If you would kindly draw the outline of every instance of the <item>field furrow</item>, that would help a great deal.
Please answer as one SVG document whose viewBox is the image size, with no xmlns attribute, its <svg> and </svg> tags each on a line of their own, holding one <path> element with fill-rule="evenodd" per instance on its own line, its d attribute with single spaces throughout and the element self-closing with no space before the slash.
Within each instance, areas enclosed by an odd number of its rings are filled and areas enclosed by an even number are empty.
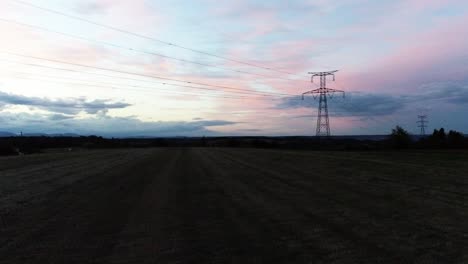
<svg viewBox="0 0 468 264">
<path fill-rule="evenodd" d="M 392 153 L 283 151 L 279 150 L 199 148 L 160 148 L 156 149 L 134 149 L 100 150 L 0 158 L 0 263 L 463 263 L 468 257 L 468 188 L 468 164 L 462 160 L 468 156 L 465 152 L 408 152 Z M 433 167 L 427 159 L 436 159 Z"/>
</svg>

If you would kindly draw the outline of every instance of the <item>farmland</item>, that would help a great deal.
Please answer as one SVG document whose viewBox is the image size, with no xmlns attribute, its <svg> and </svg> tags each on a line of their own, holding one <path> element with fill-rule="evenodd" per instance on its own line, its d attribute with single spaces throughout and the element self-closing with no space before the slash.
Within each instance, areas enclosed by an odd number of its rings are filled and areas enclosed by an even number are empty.
<svg viewBox="0 0 468 264">
<path fill-rule="evenodd" d="M 0 158 L 0 263 L 468 263 L 468 151 L 398 152 L 332 152 L 213 148 L 153 148 L 80 151 Z"/>
</svg>

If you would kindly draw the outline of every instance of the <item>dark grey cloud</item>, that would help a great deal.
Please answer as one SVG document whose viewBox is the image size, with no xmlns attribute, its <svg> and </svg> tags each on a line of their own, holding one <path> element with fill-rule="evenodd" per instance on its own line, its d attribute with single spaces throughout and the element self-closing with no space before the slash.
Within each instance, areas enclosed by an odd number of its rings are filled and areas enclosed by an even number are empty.
<svg viewBox="0 0 468 264">
<path fill-rule="evenodd" d="M 266 130 L 258 129 L 238 129 L 234 131 L 239 132 L 262 132 Z"/>
<path fill-rule="evenodd" d="M 335 115 L 344 116 L 366 116 L 370 115 L 377 116 L 393 114 L 394 113 L 405 106 L 406 98 L 380 94 L 354 94 L 345 98 L 337 97 L 330 100 L 329 99 L 330 109 Z M 315 100 L 311 97 L 307 97 L 303 100 L 299 97 L 291 97 L 283 99 L 277 107 L 281 109 L 300 108 L 317 108 L 318 104 L 318 100 Z"/>
<path fill-rule="evenodd" d="M 58 114 L 54 114 L 49 116 L 49 120 L 58 121 L 63 120 L 72 119 L 75 117 L 68 115 Z"/>
<path fill-rule="evenodd" d="M 13 132 L 22 131 L 26 133 L 46 133 L 50 134 L 59 133 L 72 133 L 84 135 L 89 135 L 93 134 L 111 137 L 161 136 L 201 136 L 205 135 L 210 136 L 218 135 L 220 134 L 210 129 L 217 126 L 226 126 L 236 124 L 235 122 L 223 120 L 172 121 L 162 121 L 152 122 L 142 121 L 134 117 L 114 117 L 103 115 L 98 115 L 92 118 L 86 118 L 74 119 L 69 116 L 63 115 L 46 115 L 38 114 L 18 113 L 0 112 L 0 121 L 2 125 L 0 130 Z"/>
<path fill-rule="evenodd" d="M 358 94 L 360 95 L 355 95 L 336 104 L 335 108 L 336 107 L 341 111 L 342 115 L 355 116 L 370 116 L 368 115 L 377 116 L 388 115 L 392 114 L 405 107 L 407 101 L 406 97 L 388 95 L 380 94 Z"/>
<path fill-rule="evenodd" d="M 299 116 L 294 116 L 291 118 L 300 118 L 298 119 L 307 118 L 315 118 L 318 116 L 316 115 L 297 115 Z"/>
<path fill-rule="evenodd" d="M 91 14 L 102 14 L 106 12 L 109 8 L 109 4 L 96 1 L 92 2 L 84 1 L 78 4 L 75 8 L 76 11 L 82 14 L 88 15 Z"/>
<path fill-rule="evenodd" d="M 468 84 L 461 82 L 436 82 L 423 85 L 417 88 L 418 93 L 414 94 L 397 96 L 388 94 L 352 93 L 348 94 L 346 98 L 336 97 L 328 101 L 330 112 L 337 116 L 361 117 L 372 116 L 384 116 L 394 114 L 401 110 L 405 110 L 412 109 L 416 110 L 421 109 L 440 108 L 448 104 L 452 104 L 462 106 L 468 106 Z M 307 108 L 317 109 L 318 101 L 309 96 L 303 100 L 298 96 L 286 98 L 279 103 L 276 107 L 280 109 Z M 305 117 L 300 115 L 298 118 Z M 312 116 L 304 116 L 306 117 L 314 117 Z"/>
<path fill-rule="evenodd" d="M 89 101 L 87 98 L 80 98 L 54 99 L 35 97 L 31 97 L 6 93 L 0 91 L 0 106 L 13 105 L 19 105 L 38 108 L 44 110 L 51 112 L 69 115 L 75 115 L 82 111 L 92 115 L 101 112 L 106 112 L 111 109 L 119 109 L 131 106 L 130 104 L 122 102 L 113 102 L 109 100 L 99 99 Z"/>
<path fill-rule="evenodd" d="M 436 82 L 434 83 L 426 84 L 420 87 L 421 94 L 415 99 L 422 100 L 440 100 L 448 102 L 453 104 L 466 105 L 468 102 L 468 84 L 461 82 Z"/>
</svg>

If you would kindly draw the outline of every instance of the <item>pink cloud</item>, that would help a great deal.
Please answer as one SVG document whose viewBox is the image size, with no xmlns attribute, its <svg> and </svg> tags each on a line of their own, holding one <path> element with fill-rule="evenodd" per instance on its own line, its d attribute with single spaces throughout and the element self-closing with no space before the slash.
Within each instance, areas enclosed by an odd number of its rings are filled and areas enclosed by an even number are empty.
<svg viewBox="0 0 468 264">
<path fill-rule="evenodd" d="M 258 40 L 258 39 L 275 33 L 289 30 L 288 24 L 280 18 L 281 10 L 275 7 L 255 4 L 250 1 L 244 0 L 239 1 L 231 1 L 222 5 L 214 4 L 214 8 L 210 9 L 211 14 L 227 21 L 231 21 L 239 26 L 239 28 L 245 28 L 238 34 L 233 34 L 229 37 L 236 40 L 236 42 L 250 42 Z"/>
<path fill-rule="evenodd" d="M 95 0 L 91 1 L 78 2 L 77 9 L 84 15 L 95 15 L 104 23 L 110 25 L 114 25 L 117 27 L 124 27 L 130 30 L 140 31 L 142 29 L 149 30 L 153 30 L 164 25 L 165 18 L 164 14 L 156 12 L 157 11 L 144 0 L 135 0 L 131 1 L 121 0 Z"/>
<path fill-rule="evenodd" d="M 468 34 L 468 29 L 466 26 L 468 22 L 467 18 L 460 18 L 455 20 L 445 21 L 435 28 L 414 35 L 403 41 L 401 46 L 388 55 L 377 58 L 367 64 L 367 69 L 363 68 L 360 72 L 350 73 L 343 76 L 345 85 L 353 90 L 375 91 L 377 90 L 384 91 L 388 88 L 387 92 L 405 92 L 425 82 L 441 80 L 456 80 L 467 78 L 467 74 L 459 71 L 456 67 L 463 66 L 459 62 L 458 58 L 468 56 L 468 39 L 460 37 Z"/>
</svg>

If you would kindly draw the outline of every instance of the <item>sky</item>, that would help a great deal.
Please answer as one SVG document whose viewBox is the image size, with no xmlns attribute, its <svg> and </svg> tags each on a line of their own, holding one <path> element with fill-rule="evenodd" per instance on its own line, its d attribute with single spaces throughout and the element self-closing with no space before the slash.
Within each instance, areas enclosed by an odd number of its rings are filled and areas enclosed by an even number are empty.
<svg viewBox="0 0 468 264">
<path fill-rule="evenodd" d="M 328 100 L 332 135 L 355 135 L 388 134 L 397 124 L 418 135 L 417 115 L 428 115 L 428 131 L 442 127 L 468 133 L 468 122 L 465 115 L 468 111 L 468 2 L 460 0 L 342 0 L 338 1 L 316 0 L 191 0 L 1 0 L 0 8 L 0 131 L 31 133 L 69 133 L 118 137 L 143 136 L 233 136 L 256 135 L 272 136 L 315 135 L 318 100 L 311 95 L 301 99 L 301 93 L 318 88 L 317 79 L 312 84 L 309 72 L 338 70 L 335 80 L 327 79 L 327 87 L 346 91 L 344 97 L 336 95 Z"/>
</svg>

